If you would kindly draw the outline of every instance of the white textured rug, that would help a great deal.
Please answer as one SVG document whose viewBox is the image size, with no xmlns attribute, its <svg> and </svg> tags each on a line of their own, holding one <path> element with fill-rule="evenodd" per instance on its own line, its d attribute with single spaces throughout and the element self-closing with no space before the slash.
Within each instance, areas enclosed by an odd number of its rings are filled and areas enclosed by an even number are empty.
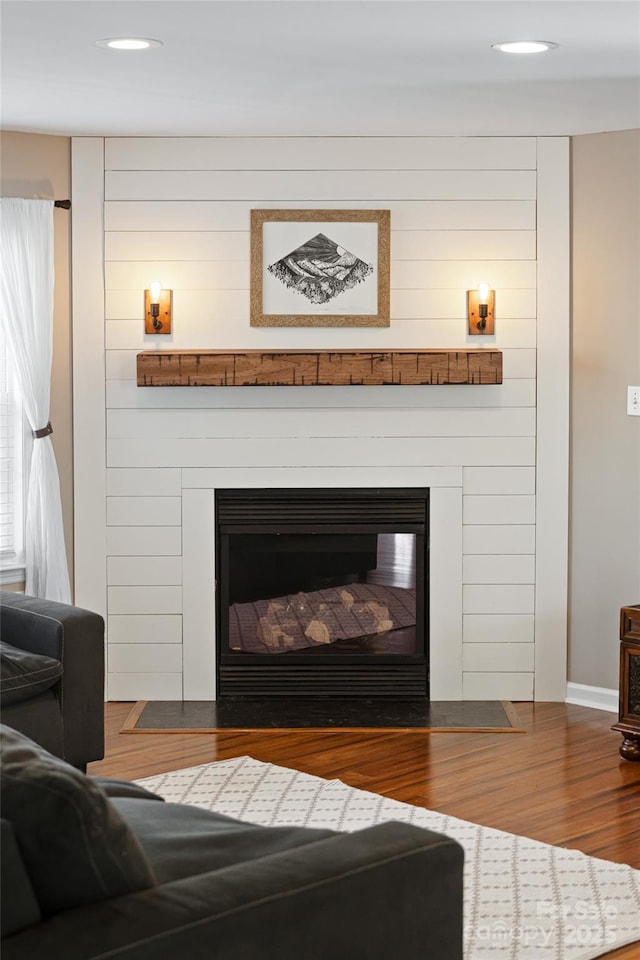
<svg viewBox="0 0 640 960">
<path fill-rule="evenodd" d="M 338 780 L 331 781 L 245 757 L 240 757 L 167 773 L 137 781 L 170 801 L 189 803 L 236 818 L 265 825 L 291 824 L 353 831 L 387 820 L 403 821 L 449 835 L 459 841 L 465 849 L 465 960 L 591 960 L 617 947 L 640 940 L 640 870 L 594 858 L 581 853 L 488 828 L 350 787 Z"/>
</svg>

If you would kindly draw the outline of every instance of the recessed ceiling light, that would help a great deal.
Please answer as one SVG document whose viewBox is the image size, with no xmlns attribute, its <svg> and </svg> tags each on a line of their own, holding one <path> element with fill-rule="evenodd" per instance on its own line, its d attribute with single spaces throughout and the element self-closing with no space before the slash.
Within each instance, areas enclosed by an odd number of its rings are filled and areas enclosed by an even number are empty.
<svg viewBox="0 0 640 960">
<path fill-rule="evenodd" d="M 547 41 L 509 41 L 492 44 L 492 48 L 507 53 L 517 53 L 521 54 L 540 53 L 557 48 L 558 44 Z"/>
<path fill-rule="evenodd" d="M 102 47 L 121 50 L 139 50 L 162 46 L 162 42 L 158 40 L 146 38 L 107 38 L 95 41 L 95 45 Z"/>
</svg>

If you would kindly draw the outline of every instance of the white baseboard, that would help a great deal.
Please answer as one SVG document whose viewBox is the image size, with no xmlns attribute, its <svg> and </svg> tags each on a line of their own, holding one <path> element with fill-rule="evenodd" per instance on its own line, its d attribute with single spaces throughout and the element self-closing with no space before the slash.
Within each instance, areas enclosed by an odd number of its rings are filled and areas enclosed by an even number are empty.
<svg viewBox="0 0 640 960">
<path fill-rule="evenodd" d="M 618 713 L 619 694 L 617 689 L 612 689 L 567 682 L 567 690 L 566 703 L 573 704 L 616 713 Z"/>
</svg>

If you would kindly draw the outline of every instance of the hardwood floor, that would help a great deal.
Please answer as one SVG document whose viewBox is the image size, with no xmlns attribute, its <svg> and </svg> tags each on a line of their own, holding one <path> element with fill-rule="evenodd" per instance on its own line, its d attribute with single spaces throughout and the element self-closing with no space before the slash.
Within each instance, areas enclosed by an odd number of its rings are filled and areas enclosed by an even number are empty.
<svg viewBox="0 0 640 960">
<path fill-rule="evenodd" d="M 120 730 L 133 704 L 111 703 L 107 705 L 106 760 L 89 765 L 89 773 L 133 779 L 216 760 L 245 755 L 327 778 L 338 778 L 350 785 L 468 820 L 640 868 L 640 765 L 619 758 L 620 735 L 609 729 L 616 715 L 586 708 L 554 703 L 518 703 L 516 707 L 526 734 L 475 733 L 431 733 L 413 730 L 399 732 L 314 732 L 271 730 L 198 734 L 120 734 Z M 607 954 L 609 960 L 639 960 L 640 944 Z"/>
</svg>

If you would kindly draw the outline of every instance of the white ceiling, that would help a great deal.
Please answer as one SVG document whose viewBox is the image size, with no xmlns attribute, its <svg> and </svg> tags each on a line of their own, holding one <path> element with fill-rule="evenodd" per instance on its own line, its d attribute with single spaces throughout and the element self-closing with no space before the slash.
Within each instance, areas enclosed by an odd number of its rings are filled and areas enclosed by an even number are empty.
<svg viewBox="0 0 640 960">
<path fill-rule="evenodd" d="M 4 129 L 75 135 L 563 135 L 640 127 L 640 2 L 632 0 L 287 0 L 2 0 L 2 125 Z M 491 49 L 491 42 L 525 38 L 558 42 L 559 49 L 539 56 L 503 55 Z M 94 40 L 118 36 L 140 36 L 161 39 L 163 47 L 135 53 L 95 47 Z"/>
</svg>

